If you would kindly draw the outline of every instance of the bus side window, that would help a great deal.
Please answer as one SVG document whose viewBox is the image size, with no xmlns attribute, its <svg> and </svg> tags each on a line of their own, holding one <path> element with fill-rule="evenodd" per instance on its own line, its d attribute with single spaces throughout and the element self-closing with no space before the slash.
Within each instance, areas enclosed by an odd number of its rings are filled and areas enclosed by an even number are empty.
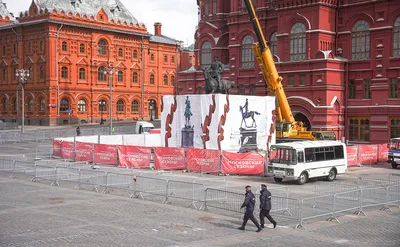
<svg viewBox="0 0 400 247">
<path fill-rule="evenodd" d="M 314 155 L 314 148 L 306 148 L 305 151 L 305 161 L 308 162 L 313 162 L 315 160 Z"/>
<path fill-rule="evenodd" d="M 298 152 L 298 163 L 304 163 L 304 156 L 302 151 L 300 152 Z"/>
</svg>

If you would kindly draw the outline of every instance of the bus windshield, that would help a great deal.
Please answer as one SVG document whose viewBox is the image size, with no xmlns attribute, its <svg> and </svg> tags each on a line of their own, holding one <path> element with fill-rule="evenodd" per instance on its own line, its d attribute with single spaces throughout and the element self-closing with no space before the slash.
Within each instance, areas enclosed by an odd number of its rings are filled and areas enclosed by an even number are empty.
<svg viewBox="0 0 400 247">
<path fill-rule="evenodd" d="M 271 148 L 270 159 L 271 162 L 276 163 L 291 165 L 296 165 L 297 161 L 296 150 L 287 148 L 276 147 L 272 146 Z"/>
<path fill-rule="evenodd" d="M 400 139 L 396 139 L 398 138 L 394 139 L 391 139 L 390 142 L 389 149 L 392 150 L 400 150 Z"/>
</svg>

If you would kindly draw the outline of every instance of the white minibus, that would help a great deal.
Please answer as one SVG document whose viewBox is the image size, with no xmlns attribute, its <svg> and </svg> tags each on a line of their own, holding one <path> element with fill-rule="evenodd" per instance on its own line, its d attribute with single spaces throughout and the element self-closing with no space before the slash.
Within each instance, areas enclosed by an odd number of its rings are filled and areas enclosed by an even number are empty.
<svg viewBox="0 0 400 247">
<path fill-rule="evenodd" d="M 268 173 L 272 174 L 276 182 L 282 182 L 283 179 L 292 180 L 297 180 L 299 184 L 303 184 L 307 182 L 309 178 L 324 177 L 329 181 L 335 180 L 337 174 L 345 173 L 347 170 L 347 160 L 346 145 L 337 141 L 303 141 L 301 142 L 284 143 L 273 145 L 271 146 L 268 169 Z"/>
</svg>

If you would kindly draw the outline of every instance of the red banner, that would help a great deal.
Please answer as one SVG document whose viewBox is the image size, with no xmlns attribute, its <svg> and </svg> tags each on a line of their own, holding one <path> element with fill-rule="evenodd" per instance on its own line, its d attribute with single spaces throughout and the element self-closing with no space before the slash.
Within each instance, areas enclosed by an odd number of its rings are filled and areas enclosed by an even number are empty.
<svg viewBox="0 0 400 247">
<path fill-rule="evenodd" d="M 76 161 L 83 161 L 92 162 L 92 151 L 93 145 L 92 143 L 76 142 Z"/>
<path fill-rule="evenodd" d="M 61 147 L 62 141 L 60 140 L 53 140 L 53 156 L 58 157 L 62 157 L 62 153 L 61 151 L 62 145 Z"/>
<path fill-rule="evenodd" d="M 184 170 L 186 169 L 185 158 L 185 153 L 183 148 L 177 148 L 159 147 L 155 147 L 154 150 L 155 169 L 160 170 Z"/>
<path fill-rule="evenodd" d="M 378 157 L 378 146 L 376 145 L 361 145 L 363 146 L 359 146 L 359 152 L 358 163 L 362 165 L 368 165 L 377 163 Z"/>
<path fill-rule="evenodd" d="M 151 159 L 151 148 L 144 147 L 130 146 L 118 146 L 117 149 L 118 150 L 119 166 L 123 167 L 138 168 L 149 168 Z"/>
<path fill-rule="evenodd" d="M 61 146 L 61 155 L 63 159 L 74 160 L 75 157 L 74 152 L 74 142 L 72 142 L 62 141 Z"/>
<path fill-rule="evenodd" d="M 388 144 L 382 144 L 378 145 L 378 161 L 381 162 L 387 162 L 388 160 L 388 155 L 389 149 L 387 145 Z"/>
<path fill-rule="evenodd" d="M 346 147 L 347 153 L 348 167 L 352 166 L 356 166 L 358 163 L 358 146 L 348 146 Z"/>
<path fill-rule="evenodd" d="M 241 153 L 233 153 L 222 151 L 222 172 L 225 174 L 234 174 L 255 175 L 264 174 L 264 162 L 265 158 L 261 155 L 255 152 Z"/>
<path fill-rule="evenodd" d="M 186 154 L 187 170 L 193 172 L 219 173 L 220 171 L 220 152 L 219 150 L 215 150 L 199 149 L 189 148 L 191 149 L 187 149 Z"/>
<path fill-rule="evenodd" d="M 94 163 L 99 164 L 113 165 L 117 165 L 117 159 L 118 161 L 117 154 L 117 147 L 116 145 L 98 144 L 94 144 L 94 153 L 95 151 L 94 158 Z"/>
</svg>

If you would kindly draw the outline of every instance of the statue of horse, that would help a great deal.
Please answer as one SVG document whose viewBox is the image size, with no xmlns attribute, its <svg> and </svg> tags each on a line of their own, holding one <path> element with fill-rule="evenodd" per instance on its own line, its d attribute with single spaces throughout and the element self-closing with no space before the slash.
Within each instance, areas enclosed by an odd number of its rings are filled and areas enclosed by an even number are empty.
<svg viewBox="0 0 400 247">
<path fill-rule="evenodd" d="M 222 83 L 223 88 L 220 89 L 221 93 L 230 94 L 230 90 L 231 88 L 235 88 L 237 87 L 235 83 L 232 81 L 224 80 L 223 78 Z"/>
<path fill-rule="evenodd" d="M 244 121 L 246 127 L 249 128 L 257 128 L 256 122 L 254 116 L 257 115 L 262 115 L 259 112 L 255 111 L 250 111 L 246 113 L 247 112 L 243 111 L 245 109 L 241 106 L 240 105 L 240 109 L 242 116 L 242 120 L 240 129 L 241 127 L 242 129 L 242 125 Z M 245 119 L 248 119 L 246 118 L 251 118 L 253 121 L 251 126 L 248 126 Z"/>
<path fill-rule="evenodd" d="M 205 89 L 207 94 L 211 94 L 210 93 L 214 94 L 219 92 L 219 86 L 217 80 L 216 80 L 213 78 L 211 76 L 208 68 L 203 68 L 202 71 L 204 72 L 205 82 Z"/>
</svg>

